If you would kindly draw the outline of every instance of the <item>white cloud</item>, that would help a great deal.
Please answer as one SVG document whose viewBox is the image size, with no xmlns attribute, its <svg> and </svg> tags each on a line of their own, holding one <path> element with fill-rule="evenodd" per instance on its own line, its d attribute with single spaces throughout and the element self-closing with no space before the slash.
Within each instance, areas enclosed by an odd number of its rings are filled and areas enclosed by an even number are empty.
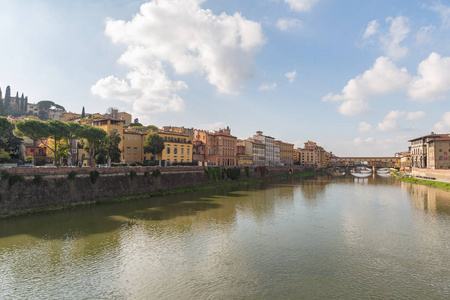
<svg viewBox="0 0 450 300">
<path fill-rule="evenodd" d="M 367 27 L 363 36 L 363 38 L 368 38 L 373 35 L 377 33 L 378 32 L 379 24 L 377 20 L 370 21 Z"/>
<path fill-rule="evenodd" d="M 219 122 L 221 121 L 209 124 L 203 124 L 201 128 L 205 130 L 209 130 L 212 131 L 222 129 L 227 127 L 227 124 L 224 122 Z"/>
<path fill-rule="evenodd" d="M 450 132 L 450 112 L 445 112 L 445 113 L 443 116 L 441 121 L 436 124 L 435 123 L 434 130 L 435 132 L 440 133 L 445 133 Z"/>
<path fill-rule="evenodd" d="M 400 45 L 401 42 L 406 39 L 410 31 L 409 26 L 409 20 L 407 17 L 399 16 L 395 18 L 390 17 L 386 19 L 386 22 L 391 23 L 389 33 L 382 36 L 381 41 L 386 54 L 394 60 L 399 59 L 405 56 L 408 52 L 408 48 Z"/>
<path fill-rule="evenodd" d="M 255 54 L 265 42 L 260 24 L 246 19 L 239 13 L 228 15 L 224 13 L 216 15 L 210 10 L 206 10 L 199 7 L 205 0 L 154 0 L 141 6 L 140 12 L 133 17 L 131 21 L 113 20 L 107 20 L 105 33 L 114 43 L 127 45 L 127 49 L 118 61 L 134 70 L 127 74 L 128 81 L 110 77 L 99 80 L 93 87 L 93 92 L 104 98 L 108 98 L 110 94 L 105 90 L 106 86 L 110 89 L 121 91 L 125 94 L 141 95 L 137 99 L 121 97 L 119 100 L 130 102 L 139 101 L 139 107 L 158 107 L 162 110 L 171 110 L 180 105 L 172 105 L 173 101 L 180 103 L 184 101 L 173 93 L 177 90 L 188 86 L 183 83 L 170 81 L 167 77 L 165 67 L 172 67 L 177 74 L 187 74 L 193 72 L 197 72 L 204 75 L 210 84 L 215 85 L 220 93 L 233 93 L 239 90 L 246 81 L 252 76 Z M 148 88 L 143 82 L 153 85 Z"/>
<path fill-rule="evenodd" d="M 344 102 L 339 106 L 339 112 L 343 115 L 347 115 L 351 116 L 354 115 L 359 115 L 367 113 L 371 110 L 369 104 L 361 100 L 348 100 Z"/>
<path fill-rule="evenodd" d="M 431 42 L 432 40 L 431 34 L 435 31 L 436 27 L 432 25 L 428 26 L 425 26 L 420 28 L 418 32 L 416 34 L 416 39 L 419 44 L 426 44 Z"/>
<path fill-rule="evenodd" d="M 441 3 L 435 3 L 434 5 L 429 8 L 439 14 L 442 21 L 442 26 L 445 27 L 450 27 L 450 6 L 446 6 Z"/>
<path fill-rule="evenodd" d="M 342 91 L 342 94 L 334 94 L 330 93 L 321 99 L 324 101 L 339 101 L 346 100 L 340 107 L 339 109 L 342 114 L 349 115 L 354 115 L 364 113 L 369 111 L 369 104 L 363 101 L 363 100 L 374 96 L 402 90 L 406 89 L 407 86 L 410 81 L 410 77 L 405 67 L 400 69 L 387 57 L 378 57 L 372 68 L 357 76 L 349 81 Z"/>
<path fill-rule="evenodd" d="M 277 86 L 277 84 L 275 83 L 265 83 L 261 85 L 258 89 L 258 90 L 263 91 L 270 90 L 274 90 Z"/>
<path fill-rule="evenodd" d="M 293 28 L 302 28 L 302 23 L 300 20 L 296 19 L 291 19 L 281 18 L 283 19 L 279 19 L 276 23 L 277 28 L 282 31 L 286 31 Z"/>
<path fill-rule="evenodd" d="M 300 12 L 308 11 L 319 1 L 317 0 L 283 0 L 287 3 L 288 3 L 291 9 L 292 10 Z"/>
<path fill-rule="evenodd" d="M 127 80 L 121 80 L 113 76 L 110 76 L 99 80 L 91 89 L 92 93 L 106 99 L 123 101 L 131 105 L 134 112 L 139 112 L 138 115 L 145 111 L 149 113 L 165 111 L 180 111 L 184 109 L 184 101 L 176 93 L 177 91 L 188 87 L 186 83 L 182 81 L 172 81 L 168 79 L 161 67 L 157 67 L 158 63 L 154 63 L 152 68 L 147 68 L 143 67 L 135 70 L 127 74 Z"/>
<path fill-rule="evenodd" d="M 294 82 L 297 75 L 297 73 L 295 69 L 294 71 L 285 73 L 285 77 L 289 80 L 290 83 L 293 83 Z"/>
<path fill-rule="evenodd" d="M 443 98 L 450 89 L 450 57 L 441 57 L 438 53 L 432 52 L 429 57 L 421 62 L 418 67 L 418 76 L 414 77 L 409 88 L 408 93 L 411 99 L 426 102 L 431 102 Z"/>
<path fill-rule="evenodd" d="M 358 131 L 362 133 L 365 132 L 371 131 L 372 129 L 372 125 L 369 124 L 365 122 L 361 122 L 360 124 L 359 122 L 359 127 Z"/>
<path fill-rule="evenodd" d="M 407 113 L 406 118 L 406 120 L 412 121 L 422 119 L 426 116 L 426 113 L 422 111 L 419 111 L 415 112 L 411 112 Z"/>
</svg>

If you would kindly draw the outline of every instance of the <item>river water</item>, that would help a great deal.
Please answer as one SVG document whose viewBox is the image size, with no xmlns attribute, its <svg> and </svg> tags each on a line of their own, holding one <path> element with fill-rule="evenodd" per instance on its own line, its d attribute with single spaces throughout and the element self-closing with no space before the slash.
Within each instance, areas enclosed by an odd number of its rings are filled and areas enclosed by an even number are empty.
<svg viewBox="0 0 450 300">
<path fill-rule="evenodd" d="M 0 299 L 450 299 L 450 192 L 399 182 L 389 178 L 373 177 L 366 179 L 335 177 L 322 177 L 314 179 L 297 179 L 268 183 L 242 184 L 232 187 L 118 203 L 97 205 L 4 220 L 0 220 Z"/>
</svg>

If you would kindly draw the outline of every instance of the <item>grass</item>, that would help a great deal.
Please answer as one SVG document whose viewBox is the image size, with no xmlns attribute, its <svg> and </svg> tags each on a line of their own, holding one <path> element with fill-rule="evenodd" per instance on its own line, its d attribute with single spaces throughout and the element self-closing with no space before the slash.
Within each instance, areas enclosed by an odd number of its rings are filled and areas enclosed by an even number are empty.
<svg viewBox="0 0 450 300">
<path fill-rule="evenodd" d="M 416 178 L 402 177 L 402 173 L 398 171 L 392 171 L 391 173 L 393 177 L 402 181 L 414 184 L 419 184 L 437 188 L 443 189 L 447 191 L 450 191 L 450 183 L 436 181 L 430 180 L 420 179 Z"/>
</svg>

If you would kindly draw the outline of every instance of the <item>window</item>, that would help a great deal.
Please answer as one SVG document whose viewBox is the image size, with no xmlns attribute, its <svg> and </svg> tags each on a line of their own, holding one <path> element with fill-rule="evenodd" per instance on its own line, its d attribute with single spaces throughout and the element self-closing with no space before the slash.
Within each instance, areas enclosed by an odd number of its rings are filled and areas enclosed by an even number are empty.
<svg viewBox="0 0 450 300">
<path fill-rule="evenodd" d="M 34 152 L 34 148 L 32 148 L 31 147 L 30 152 Z"/>
<path fill-rule="evenodd" d="M 178 152 L 177 148 L 174 148 L 174 154 L 177 154 Z"/>
<path fill-rule="evenodd" d="M 190 149 L 187 149 L 187 153 L 189 156 L 190 152 Z M 203 151 L 203 146 L 202 149 Z"/>
<path fill-rule="evenodd" d="M 127 154 L 130 154 L 131 148 L 129 147 L 127 147 Z"/>
<path fill-rule="evenodd" d="M 137 137 L 135 135 L 134 140 L 137 141 Z"/>
<path fill-rule="evenodd" d="M 182 156 L 184 153 L 184 149 L 182 147 L 181 152 Z"/>
<path fill-rule="evenodd" d="M 167 141 L 167 136 L 165 136 L 164 139 L 164 141 Z"/>
<path fill-rule="evenodd" d="M 130 136 L 128 136 L 128 141 L 130 141 Z"/>
<path fill-rule="evenodd" d="M 137 154 L 137 147 L 134 147 L 134 154 Z"/>
<path fill-rule="evenodd" d="M 439 160 L 443 160 L 443 156 L 439 156 Z"/>
<path fill-rule="evenodd" d="M 169 154 L 170 154 L 170 148 L 168 146 L 166 153 Z"/>
<path fill-rule="evenodd" d="M 186 138 L 185 139 L 184 137 L 183 142 L 186 143 Z"/>
</svg>

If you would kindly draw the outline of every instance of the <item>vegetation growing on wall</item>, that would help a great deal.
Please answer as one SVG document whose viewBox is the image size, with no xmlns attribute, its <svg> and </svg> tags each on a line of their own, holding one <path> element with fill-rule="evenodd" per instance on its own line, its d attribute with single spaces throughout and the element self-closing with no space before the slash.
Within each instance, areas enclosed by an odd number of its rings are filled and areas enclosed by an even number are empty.
<svg viewBox="0 0 450 300">
<path fill-rule="evenodd" d="M 247 178 L 249 178 L 249 168 L 250 167 L 246 166 L 244 168 L 245 173 Z"/>
<path fill-rule="evenodd" d="M 72 171 L 68 173 L 68 179 L 70 180 L 74 180 L 76 178 L 77 174 L 75 171 Z"/>
<path fill-rule="evenodd" d="M 159 177 L 161 175 L 161 171 L 158 169 L 157 169 L 153 171 L 152 174 L 155 178 Z"/>
<path fill-rule="evenodd" d="M 34 175 L 33 183 L 38 186 L 42 183 L 42 176 L 40 175 Z"/>
<path fill-rule="evenodd" d="M 90 174 L 90 180 L 92 184 L 95 184 L 97 180 L 99 177 L 99 172 L 97 171 L 91 171 Z"/>
<path fill-rule="evenodd" d="M 137 174 L 136 172 L 132 170 L 129 175 L 131 180 L 134 180 L 136 178 Z"/>
</svg>

